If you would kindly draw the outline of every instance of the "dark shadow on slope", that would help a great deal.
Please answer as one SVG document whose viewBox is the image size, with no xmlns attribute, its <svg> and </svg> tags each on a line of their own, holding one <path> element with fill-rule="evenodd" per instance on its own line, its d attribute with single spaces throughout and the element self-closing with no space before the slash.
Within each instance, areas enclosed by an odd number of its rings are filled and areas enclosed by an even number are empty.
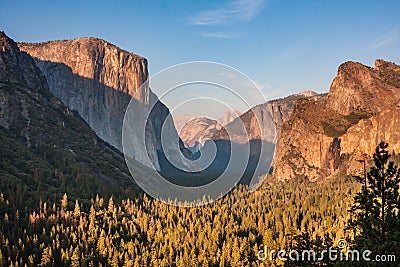
<svg viewBox="0 0 400 267">
<path fill-rule="evenodd" d="M 273 143 L 256 139 L 257 140 L 252 140 L 247 144 L 232 143 L 228 140 L 214 140 L 217 150 L 216 157 L 208 167 L 204 171 L 200 172 L 189 173 L 178 169 L 171 164 L 161 151 L 159 153 L 159 158 L 162 169 L 160 173 L 170 181 L 178 185 L 185 186 L 200 186 L 210 183 L 222 175 L 226 170 L 228 175 L 232 177 L 232 179 L 236 179 L 240 176 L 239 184 L 249 185 L 253 177 L 265 176 L 269 171 L 268 166 L 271 166 L 275 147 Z M 244 152 L 240 156 L 230 163 L 229 162 L 232 156 L 231 151 L 232 146 L 236 146 L 235 151 L 244 151 L 248 145 L 251 151 L 248 158 Z M 261 154 L 261 148 L 262 146 L 265 154 Z M 204 147 L 208 147 L 206 143 Z M 245 167 L 242 169 L 243 163 Z M 228 169 L 228 163 L 230 167 Z"/>
<path fill-rule="evenodd" d="M 130 101 L 134 101 L 136 106 L 145 108 L 145 105 L 126 93 L 105 85 L 93 79 L 82 77 L 73 73 L 70 67 L 62 63 L 41 60 L 34 58 L 36 65 L 40 68 L 47 79 L 51 93 L 52 93 L 71 109 L 76 110 L 95 132 L 101 138 L 122 151 L 122 130 L 124 115 Z M 152 146 L 146 143 L 147 151 L 153 151 L 158 159 L 160 167 L 159 173 L 175 184 L 187 186 L 197 186 L 209 183 L 221 175 L 227 167 L 230 157 L 230 149 L 232 145 L 239 147 L 250 145 L 250 158 L 241 158 L 237 165 L 244 163 L 247 166 L 242 176 L 242 169 L 233 169 L 228 173 L 234 177 L 241 175 L 240 183 L 249 184 L 252 177 L 264 175 L 269 171 L 262 166 L 270 166 L 275 144 L 257 139 L 252 140 L 247 144 L 233 144 L 227 139 L 214 140 L 217 147 L 217 156 L 210 166 L 202 172 L 188 173 L 180 170 L 172 165 L 166 157 L 161 145 L 161 131 L 163 124 L 170 114 L 168 108 L 158 100 L 147 121 L 146 128 L 146 140 L 151 140 Z M 186 159 L 195 160 L 200 155 L 193 155 L 183 144 L 179 138 L 179 149 Z M 270 157 L 260 159 L 261 142 Z M 256 167 L 260 161 L 261 169 L 256 171 Z M 149 155 L 153 161 L 154 156 Z"/>
</svg>

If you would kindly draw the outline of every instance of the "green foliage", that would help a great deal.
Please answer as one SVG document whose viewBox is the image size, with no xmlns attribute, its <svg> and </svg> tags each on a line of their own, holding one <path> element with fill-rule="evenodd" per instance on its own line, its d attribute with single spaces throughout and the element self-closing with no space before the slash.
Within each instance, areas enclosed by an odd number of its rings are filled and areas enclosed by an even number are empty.
<svg viewBox="0 0 400 267">
<path fill-rule="evenodd" d="M 347 130 L 352 126 L 359 122 L 360 120 L 365 119 L 370 117 L 370 115 L 366 113 L 360 112 L 355 112 L 349 115 L 345 116 L 343 116 L 338 114 L 334 117 L 327 120 L 321 122 L 324 132 L 326 135 L 334 138 L 339 137 L 346 133 Z"/>
<path fill-rule="evenodd" d="M 344 230 L 351 197 L 359 189 L 356 183 L 337 180 L 321 184 L 305 182 L 267 183 L 259 190 L 250 193 L 245 186 L 239 186 L 226 196 L 208 205 L 192 208 L 174 207 L 149 198 L 145 195 L 134 200 L 126 199 L 118 201 L 114 198 L 103 199 L 97 196 L 88 205 L 78 202 L 68 195 L 62 196 L 53 203 L 47 202 L 36 205 L 36 209 L 19 213 L 19 221 L 16 220 L 16 209 L 0 194 L 0 251 L 6 266 L 17 263 L 32 266 L 124 266 L 281 266 L 283 262 L 262 262 L 257 259 L 257 252 L 264 244 L 273 249 L 288 248 L 291 244 L 289 236 L 293 236 L 293 246 L 308 246 L 304 239 L 314 247 L 324 248 L 328 241 L 346 237 Z M 311 233 L 301 239 L 301 232 Z"/>
<path fill-rule="evenodd" d="M 2 111 L 4 111 L 7 128 L 0 127 L 0 191 L 8 194 L 10 204 L 16 207 L 22 206 L 31 208 L 41 199 L 48 201 L 55 198 L 60 198 L 66 191 L 72 197 L 87 201 L 98 193 L 105 197 L 113 195 L 119 199 L 136 195 L 140 191 L 132 181 L 121 153 L 97 137 L 87 124 L 74 112 L 66 108 L 61 102 L 44 89 L 32 90 L 17 84 L 0 84 L 0 97 L 3 101 Z"/>
<path fill-rule="evenodd" d="M 351 208 L 352 218 L 348 223 L 357 235 L 355 239 L 354 246 L 360 249 L 368 249 L 377 254 L 395 254 L 400 252 L 400 196 L 399 192 L 400 180 L 400 169 L 391 161 L 389 161 L 390 157 L 387 143 L 381 142 L 377 147 L 373 157 L 374 161 L 374 165 L 365 177 L 356 177 L 359 182 L 363 184 L 362 189 L 354 198 L 354 203 Z"/>
</svg>

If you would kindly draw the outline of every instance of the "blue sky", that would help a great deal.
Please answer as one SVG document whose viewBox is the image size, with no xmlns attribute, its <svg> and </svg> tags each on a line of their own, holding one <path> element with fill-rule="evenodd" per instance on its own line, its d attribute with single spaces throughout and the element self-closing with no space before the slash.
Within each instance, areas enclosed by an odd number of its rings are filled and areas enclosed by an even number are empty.
<svg viewBox="0 0 400 267">
<path fill-rule="evenodd" d="M 58 39 L 69 39 L 86 36 L 99 37 L 148 59 L 150 72 L 152 74 L 172 65 L 188 61 L 203 60 L 220 62 L 231 66 L 245 73 L 258 84 L 268 99 L 275 98 L 306 90 L 314 90 L 318 92 L 327 92 L 339 65 L 343 62 L 350 60 L 358 61 L 371 66 L 377 57 L 400 63 L 400 1 L 311 1 L 245 0 L 211 1 L 120 1 L 116 4 L 109 1 L 38 1 L 2 1 L 0 12 L 0 28 L 17 41 L 35 42 Z"/>
</svg>

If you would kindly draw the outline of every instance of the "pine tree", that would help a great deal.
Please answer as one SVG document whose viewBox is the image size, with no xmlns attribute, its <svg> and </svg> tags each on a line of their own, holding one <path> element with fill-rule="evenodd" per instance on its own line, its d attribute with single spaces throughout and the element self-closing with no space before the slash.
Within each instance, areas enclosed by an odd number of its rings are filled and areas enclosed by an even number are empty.
<svg viewBox="0 0 400 267">
<path fill-rule="evenodd" d="M 52 251 L 50 247 L 46 247 L 43 251 L 41 261 L 40 266 L 50 266 L 53 260 Z"/>
<path fill-rule="evenodd" d="M 79 248 L 80 247 L 76 246 L 73 252 L 71 259 L 71 267 L 79 267 L 80 265 L 80 255 Z"/>
<path fill-rule="evenodd" d="M 396 253 L 400 243 L 400 215 L 399 217 L 400 201 L 399 189 L 400 183 L 400 170 L 393 162 L 389 161 L 388 144 L 382 141 L 377 147 L 373 156 L 374 164 L 364 179 L 357 177 L 358 181 L 364 183 L 361 191 L 354 198 L 354 203 L 350 210 L 352 217 L 349 222 L 350 227 L 356 233 L 355 246 L 361 248 L 368 249 L 376 253 Z"/>
<path fill-rule="evenodd" d="M 66 192 L 63 196 L 63 197 L 61 201 L 61 215 L 64 216 L 67 211 L 68 202 L 68 198 Z"/>
<path fill-rule="evenodd" d="M 114 209 L 114 204 L 112 196 L 111 196 L 108 203 L 108 211 L 109 213 L 113 213 Z"/>
<path fill-rule="evenodd" d="M 78 200 L 76 200 L 75 205 L 74 211 L 74 215 L 76 218 L 80 217 L 81 212 Z"/>
</svg>

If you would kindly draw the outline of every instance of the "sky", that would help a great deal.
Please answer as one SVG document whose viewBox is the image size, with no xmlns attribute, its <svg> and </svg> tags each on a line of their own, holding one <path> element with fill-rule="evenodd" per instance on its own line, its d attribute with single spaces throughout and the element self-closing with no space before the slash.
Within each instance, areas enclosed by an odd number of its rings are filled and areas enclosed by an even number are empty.
<svg viewBox="0 0 400 267">
<path fill-rule="evenodd" d="M 268 100 L 307 90 L 313 90 L 317 92 L 327 92 L 340 64 L 350 60 L 373 66 L 375 58 L 380 58 L 400 64 L 400 1 L 289 1 L 279 0 L 173 1 L 120 1 L 116 3 L 109 1 L 73 1 L 2 1 L 0 12 L 0 29 L 16 41 L 34 42 L 92 36 L 104 39 L 124 49 L 147 58 L 151 75 L 173 65 L 191 61 L 212 61 L 228 65 L 242 72 L 254 81 Z"/>
</svg>

